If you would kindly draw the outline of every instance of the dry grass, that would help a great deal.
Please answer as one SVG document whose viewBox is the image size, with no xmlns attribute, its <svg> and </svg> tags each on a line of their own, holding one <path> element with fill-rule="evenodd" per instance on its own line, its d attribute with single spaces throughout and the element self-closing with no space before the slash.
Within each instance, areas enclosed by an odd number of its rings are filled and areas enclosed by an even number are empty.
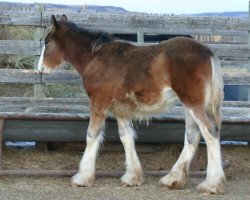
<svg viewBox="0 0 250 200">
<path fill-rule="evenodd" d="M 238 172 L 246 172 L 250 173 L 250 150 L 249 146 L 241 146 L 241 147 L 229 145 L 222 148 L 222 152 L 223 158 L 228 160 L 231 162 L 231 166 L 226 170 L 226 174 L 230 177 L 234 174 Z"/>
<path fill-rule="evenodd" d="M 0 97 L 13 97 L 11 96 L 20 97 L 32 97 L 33 95 L 33 85 L 29 84 L 5 84 L 1 83 L 0 86 Z"/>
<path fill-rule="evenodd" d="M 27 150 L 21 149 L 4 149 L 3 158 L 3 162 L 4 168 L 19 169 L 25 168 L 44 169 L 77 169 L 84 149 L 84 144 L 61 144 L 56 147 L 56 151 L 49 151 L 45 153 L 44 150 L 38 149 L 31 149 Z M 168 143 L 164 144 L 156 144 L 152 145 L 138 144 L 137 147 L 138 153 L 144 170 L 170 170 L 176 161 L 182 149 L 182 144 L 173 144 Z M 250 148 L 247 146 L 223 146 L 222 148 L 223 160 L 228 160 L 231 162 L 231 166 L 225 171 L 229 177 L 234 174 L 240 172 L 250 172 Z M 97 169 L 102 170 L 124 170 L 125 157 L 123 149 L 121 145 L 107 144 L 100 152 L 97 161 Z M 202 145 L 199 149 L 198 158 L 201 170 L 206 170 L 206 147 Z"/>
<path fill-rule="evenodd" d="M 34 38 L 34 27 L 26 26 L 21 27 L 19 26 L 9 26 L 1 25 L 0 28 L 0 40 L 33 40 Z M 32 69 L 34 65 L 35 58 L 34 56 L 30 56 L 24 55 L 26 56 L 16 55 L 0 55 L 0 68 L 4 68 L 21 69 Z"/>
<path fill-rule="evenodd" d="M 7 69 L 33 69 L 34 67 L 35 60 L 35 56 L 22 56 L 18 55 L 14 56 L 10 55 L 1 55 L 0 58 L 0 64 L 1 62 L 0 68 Z"/>
<path fill-rule="evenodd" d="M 19 27 L 21 26 L 16 26 L 0 25 L 0 40 L 30 40 L 34 39 L 34 27 L 29 26 L 25 26 Z"/>
<path fill-rule="evenodd" d="M 86 94 L 81 83 L 77 84 L 49 84 L 45 86 L 47 86 L 46 91 L 46 96 L 48 97 L 52 97 L 69 98 L 80 98 L 86 96 Z"/>
</svg>

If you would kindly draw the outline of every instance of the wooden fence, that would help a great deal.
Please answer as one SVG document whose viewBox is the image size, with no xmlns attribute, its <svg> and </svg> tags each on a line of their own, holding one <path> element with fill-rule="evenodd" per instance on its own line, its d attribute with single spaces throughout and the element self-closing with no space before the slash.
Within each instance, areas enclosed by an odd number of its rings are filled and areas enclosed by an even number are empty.
<svg viewBox="0 0 250 200">
<path fill-rule="evenodd" d="M 93 29 L 102 30 L 113 33 L 126 34 L 136 34 L 138 42 L 134 45 L 149 45 L 144 42 L 144 35 L 170 34 L 185 35 L 190 35 L 200 39 L 204 36 L 219 36 L 242 37 L 249 38 L 250 28 L 250 19 L 214 17 L 190 17 L 157 15 L 135 14 L 79 14 L 65 13 L 69 20 L 73 21 L 82 27 Z M 27 83 L 34 84 L 34 98 L 10 98 L 2 97 L 0 100 L 0 113 L 4 116 L 13 116 L 8 119 L 14 119 L 14 115 L 18 116 L 18 113 L 26 113 L 28 119 L 30 113 L 41 115 L 49 115 L 52 113 L 61 113 L 62 115 L 71 115 L 72 119 L 82 120 L 86 119 L 88 103 L 80 99 L 55 99 L 51 100 L 45 97 L 45 91 L 44 89 L 46 84 L 55 83 L 69 84 L 78 83 L 82 81 L 78 74 L 74 71 L 68 70 L 60 70 L 50 74 L 41 74 L 36 70 L 37 66 L 35 64 L 33 70 L 0 69 L 0 83 Z M 30 55 L 39 56 L 43 42 L 41 40 L 45 30 L 50 24 L 51 13 L 47 12 L 24 12 L 0 11 L 0 25 L 9 26 L 32 26 L 36 28 L 35 33 L 34 40 L 0 40 L 0 54 L 9 55 Z M 53 135 L 53 141 L 83 141 L 85 138 L 79 132 L 83 131 L 86 125 L 82 126 L 80 122 L 76 122 L 78 125 L 63 121 L 56 123 L 46 121 L 49 125 L 45 133 L 41 124 L 32 121 L 33 125 L 28 122 L 25 123 L 17 120 L 13 122 L 7 122 L 6 129 L 4 129 L 5 139 L 18 139 L 31 138 L 37 141 L 36 136 L 43 137 L 42 141 L 50 140 L 48 135 Z M 217 44 L 206 43 L 219 57 L 224 71 L 224 81 L 226 85 L 250 85 L 250 43 L 245 43 L 235 44 L 215 43 Z M 225 125 L 222 131 L 222 140 L 243 140 L 250 141 L 250 103 L 249 102 L 224 102 L 223 112 L 224 114 L 223 120 Z M 139 134 L 139 141 L 179 141 L 183 140 L 183 115 L 181 111 L 181 107 L 177 106 L 170 113 L 163 116 L 169 119 L 173 116 L 175 123 L 164 125 L 160 122 L 158 116 L 152 119 L 154 122 L 148 129 L 142 128 L 138 131 L 146 132 L 145 136 Z M 66 126 L 64 135 L 61 139 L 53 134 L 62 130 L 62 125 Z M 164 127 L 174 132 L 166 137 L 162 128 Z M 160 127 L 157 134 L 150 132 L 154 129 L 154 123 Z M 107 137 L 112 141 L 118 139 L 113 133 Z M 108 130 L 115 132 L 113 124 L 108 126 Z M 36 127 L 36 135 L 31 137 L 34 132 L 34 127 Z M 44 138 L 40 133 L 43 133 L 48 137 Z M 27 136 L 20 137 L 20 133 Z M 59 18 L 61 14 L 55 14 Z M 250 99 L 250 89 L 249 92 L 249 101 Z"/>
</svg>

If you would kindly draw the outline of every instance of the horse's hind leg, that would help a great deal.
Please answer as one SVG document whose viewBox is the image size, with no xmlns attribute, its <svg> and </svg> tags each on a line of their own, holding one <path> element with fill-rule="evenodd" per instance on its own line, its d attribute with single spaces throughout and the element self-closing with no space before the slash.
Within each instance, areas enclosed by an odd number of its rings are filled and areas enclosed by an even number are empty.
<svg viewBox="0 0 250 200">
<path fill-rule="evenodd" d="M 78 173 L 74 176 L 73 176 L 71 180 L 72 182 L 72 186 L 87 186 L 89 187 L 93 185 L 95 177 L 95 167 L 96 159 L 100 143 L 101 143 L 103 139 L 103 135 L 104 131 L 103 132 L 104 123 L 106 115 L 105 113 L 101 113 L 91 112 L 89 125 L 88 127 L 86 141 L 86 148 L 84 152 L 84 154 L 80 162 L 79 169 Z"/>
<path fill-rule="evenodd" d="M 207 156 L 208 160 L 206 180 L 197 186 L 198 190 L 206 194 L 220 194 L 224 193 L 224 187 L 223 183 L 225 180 L 224 172 L 222 166 L 221 155 L 219 135 L 220 127 L 220 115 L 219 111 L 216 115 L 208 113 L 211 111 L 205 109 L 201 107 L 197 107 L 194 109 L 190 109 L 189 112 L 197 124 L 206 143 L 207 147 Z"/>
<path fill-rule="evenodd" d="M 185 134 L 184 147 L 177 161 L 171 170 L 171 172 L 167 175 L 160 179 L 160 183 L 170 188 L 171 189 L 178 189 L 183 188 L 183 187 L 188 179 L 188 171 L 193 157 L 195 153 L 200 140 L 200 132 L 198 127 L 193 119 L 187 111 L 185 108 L 185 117 L 186 127 Z"/>
<path fill-rule="evenodd" d="M 126 160 L 126 172 L 121 178 L 123 186 L 132 186 L 136 185 L 139 186 L 142 184 L 143 180 L 143 173 L 140 162 L 139 160 L 135 149 L 134 136 L 135 133 L 131 125 L 131 122 L 127 120 L 117 118 L 118 128 L 120 138 L 122 143 L 124 147 Z"/>
</svg>

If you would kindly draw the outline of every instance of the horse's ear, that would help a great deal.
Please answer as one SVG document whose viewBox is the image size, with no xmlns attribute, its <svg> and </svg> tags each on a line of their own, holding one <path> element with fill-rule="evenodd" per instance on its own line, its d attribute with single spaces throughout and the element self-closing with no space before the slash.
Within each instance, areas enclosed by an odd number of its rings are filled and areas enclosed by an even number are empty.
<svg viewBox="0 0 250 200">
<path fill-rule="evenodd" d="M 51 18 L 51 25 L 55 30 L 59 30 L 59 24 L 58 24 L 54 15 L 52 15 Z"/>
<path fill-rule="evenodd" d="M 68 20 L 66 16 L 66 15 L 63 14 L 60 20 L 60 22 L 67 22 Z"/>
</svg>

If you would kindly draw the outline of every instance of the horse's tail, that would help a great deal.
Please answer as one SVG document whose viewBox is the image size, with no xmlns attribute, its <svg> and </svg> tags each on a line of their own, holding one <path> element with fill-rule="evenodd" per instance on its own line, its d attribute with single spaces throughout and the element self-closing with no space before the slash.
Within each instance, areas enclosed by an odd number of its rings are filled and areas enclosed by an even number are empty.
<svg viewBox="0 0 250 200">
<path fill-rule="evenodd" d="M 207 92 L 206 104 L 206 108 L 209 119 L 214 123 L 215 127 L 215 131 L 219 133 L 221 128 L 221 107 L 224 96 L 224 94 L 223 90 L 224 86 L 222 76 L 222 72 L 219 59 L 217 57 L 213 56 L 209 59 L 211 60 L 212 70 L 212 76 L 211 81 L 208 87 L 209 89 Z"/>
</svg>

